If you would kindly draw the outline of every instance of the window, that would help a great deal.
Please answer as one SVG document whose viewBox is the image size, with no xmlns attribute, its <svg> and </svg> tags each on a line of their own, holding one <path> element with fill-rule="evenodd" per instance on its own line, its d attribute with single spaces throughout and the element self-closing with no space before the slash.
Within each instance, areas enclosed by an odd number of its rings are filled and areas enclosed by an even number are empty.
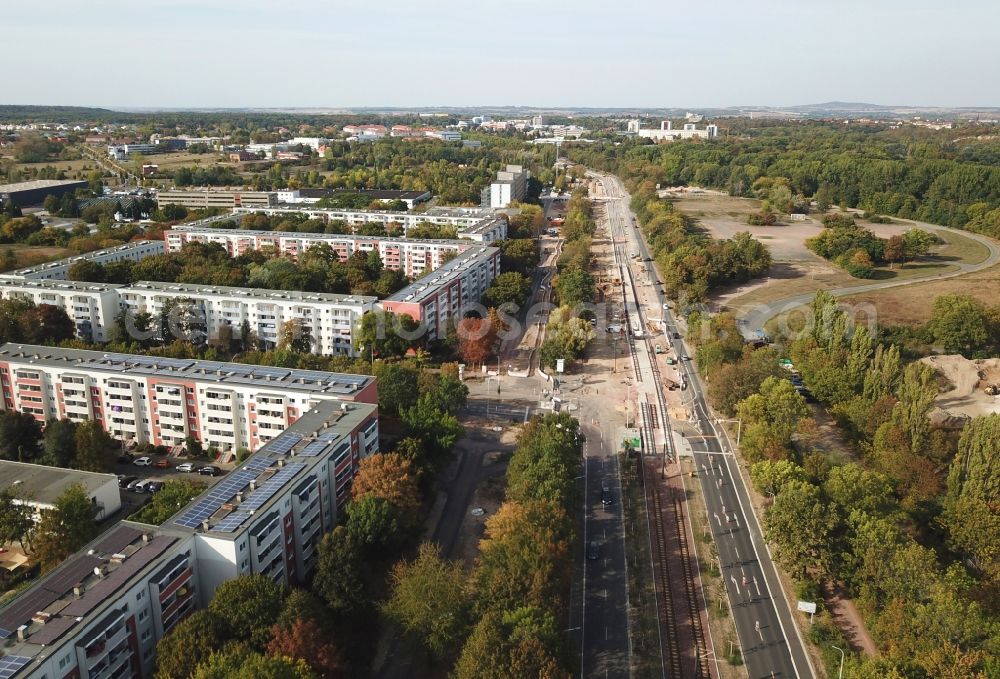
<svg viewBox="0 0 1000 679">
<path fill-rule="evenodd" d="M 140 601 L 143 599 L 144 593 L 143 591 L 139 591 L 136 595 L 136 601 Z"/>
<path fill-rule="evenodd" d="M 138 619 L 140 622 L 144 620 L 147 616 L 148 618 L 148 613 L 146 609 L 143 609 L 139 611 L 138 615 Z"/>
</svg>

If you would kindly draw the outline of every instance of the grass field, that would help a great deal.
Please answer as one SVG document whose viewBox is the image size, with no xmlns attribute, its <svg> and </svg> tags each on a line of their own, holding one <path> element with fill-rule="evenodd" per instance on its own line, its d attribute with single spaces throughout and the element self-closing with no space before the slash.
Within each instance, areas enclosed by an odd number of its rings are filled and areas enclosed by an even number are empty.
<svg viewBox="0 0 1000 679">
<path fill-rule="evenodd" d="M 44 262 L 60 259 L 71 256 L 74 252 L 68 248 L 44 246 L 30 246 L 15 244 L 10 245 L 0 245 L 0 252 L 12 251 L 15 254 L 17 264 L 12 268 L 20 268 L 30 266 Z"/>
</svg>

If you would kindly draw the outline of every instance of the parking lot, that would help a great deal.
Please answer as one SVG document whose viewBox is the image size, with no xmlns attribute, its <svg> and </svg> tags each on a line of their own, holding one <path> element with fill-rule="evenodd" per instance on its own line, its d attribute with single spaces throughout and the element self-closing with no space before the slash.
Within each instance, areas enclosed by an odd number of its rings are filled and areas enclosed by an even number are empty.
<svg viewBox="0 0 1000 679">
<path fill-rule="evenodd" d="M 113 473 L 120 477 L 133 478 L 138 481 L 151 480 L 164 482 L 172 480 L 187 480 L 208 487 L 212 485 L 226 473 L 223 469 L 218 476 L 201 475 L 197 471 L 189 473 L 176 470 L 176 466 L 185 462 L 192 462 L 196 470 L 210 465 L 206 459 L 192 460 L 180 459 L 182 460 L 169 459 L 170 468 L 160 468 L 153 466 L 138 466 L 131 462 L 118 461 L 114 466 Z M 132 514 L 144 505 L 151 499 L 152 495 L 147 492 L 138 492 L 124 488 L 120 488 L 120 495 L 125 516 Z M 152 460 L 165 459 L 155 455 Z M 133 456 L 133 460 L 137 459 L 142 456 Z"/>
</svg>

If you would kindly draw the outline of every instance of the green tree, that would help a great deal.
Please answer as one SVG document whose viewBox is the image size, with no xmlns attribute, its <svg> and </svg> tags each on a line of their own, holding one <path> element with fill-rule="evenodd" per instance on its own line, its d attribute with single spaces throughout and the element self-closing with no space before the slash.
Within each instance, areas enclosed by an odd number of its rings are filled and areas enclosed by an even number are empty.
<svg viewBox="0 0 1000 679">
<path fill-rule="evenodd" d="M 469 622 L 469 600 L 464 569 L 462 565 L 442 560 L 435 545 L 423 542 L 414 561 L 399 561 L 390 572 L 391 595 L 382 608 L 383 612 L 408 632 L 415 635 L 438 659 L 445 659 L 455 654 L 465 636 Z"/>
<path fill-rule="evenodd" d="M 105 431 L 101 423 L 95 420 L 88 420 L 78 425 L 74 434 L 76 451 L 76 466 L 80 469 L 98 472 L 104 472 L 113 468 L 115 457 L 115 442 Z"/>
<path fill-rule="evenodd" d="M 750 478 L 756 490 L 770 496 L 776 496 L 789 483 L 793 481 L 806 481 L 806 474 L 800 466 L 789 460 L 762 460 L 751 464 L 750 469 Z"/>
<path fill-rule="evenodd" d="M 76 442 L 75 437 L 77 426 L 76 422 L 66 419 L 58 419 L 52 418 L 46 424 L 44 432 L 44 454 L 41 462 L 48 465 L 67 468 L 72 465 L 76 457 Z"/>
<path fill-rule="evenodd" d="M 0 493 L 0 543 L 9 543 L 18 542 L 24 551 L 27 542 L 30 546 L 31 535 L 34 523 L 31 506 L 22 502 L 23 498 L 18 495 L 14 488 L 1 488 Z"/>
<path fill-rule="evenodd" d="M 822 575 L 830 571 L 834 547 L 831 543 L 831 537 L 836 528 L 836 516 L 823 501 L 820 489 L 806 482 L 793 480 L 785 484 L 765 513 L 764 522 L 767 539 L 776 545 L 775 558 L 782 566 L 795 574 L 800 579 L 804 579 L 809 571 Z"/>
<path fill-rule="evenodd" d="M 991 314 L 983 304 L 969 295 L 953 294 L 939 296 L 934 300 L 931 319 L 926 326 L 935 342 L 943 346 L 944 350 L 949 353 L 961 353 L 967 356 L 986 348 L 992 341 L 993 322 Z"/>
<path fill-rule="evenodd" d="M 428 394 L 420 397 L 415 405 L 402 411 L 401 418 L 408 429 L 408 435 L 422 441 L 429 456 L 429 461 L 433 467 L 446 462 L 446 457 L 457 440 L 465 431 L 455 416 L 441 410 L 432 395 Z"/>
<path fill-rule="evenodd" d="M 516 271 L 508 271 L 497 276 L 483 295 L 483 303 L 491 307 L 498 307 L 506 303 L 514 304 L 520 306 L 526 301 L 531 292 L 531 281 L 526 274 Z"/>
<path fill-rule="evenodd" d="M 855 463 L 849 463 L 844 465 L 833 467 L 824 483 L 823 488 L 826 495 L 845 515 L 856 510 L 876 516 L 887 514 L 895 510 L 896 503 L 891 482 L 887 477 L 876 472 L 867 471 Z"/>
<path fill-rule="evenodd" d="M 792 453 L 792 438 L 801 420 L 808 416 L 809 408 L 805 400 L 787 380 L 768 376 L 761 385 L 759 393 L 752 395 L 738 404 L 737 413 L 742 422 L 741 449 L 750 461 L 765 458 L 776 460 L 786 458 Z"/>
<path fill-rule="evenodd" d="M 39 423 L 31 414 L 10 409 L 0 412 L 0 459 L 25 462 L 32 462 L 38 455 L 38 448 L 42 433 Z"/>
<path fill-rule="evenodd" d="M 383 498 L 368 495 L 352 500 L 347 507 L 347 530 L 353 543 L 369 558 L 381 558 L 390 554 L 403 537 L 402 518 L 397 507 Z"/>
<path fill-rule="evenodd" d="M 55 501 L 52 509 L 45 509 L 41 511 L 32 542 L 34 556 L 41 565 L 43 571 L 51 570 L 95 537 L 98 531 L 95 521 L 95 507 L 83 486 L 79 484 L 72 484 Z"/>
<path fill-rule="evenodd" d="M 182 620 L 157 644 L 155 678 L 160 679 L 170 679 L 193 676 L 196 668 L 208 660 L 212 653 L 220 649 L 230 634 L 224 622 L 208 610 L 199 610 Z"/>
<path fill-rule="evenodd" d="M 508 677 L 536 677 L 540 679 L 569 679 L 570 674 L 561 659 L 563 652 L 558 630 L 552 615 L 538 608 L 526 606 L 506 613 L 491 611 L 481 617 L 463 647 L 454 672 L 455 679 L 504 679 Z"/>
<path fill-rule="evenodd" d="M 67 276 L 68 280 L 101 283 L 106 282 L 107 276 L 103 265 L 89 260 L 81 260 L 71 265 L 68 271 Z"/>
<path fill-rule="evenodd" d="M 254 652 L 247 654 L 244 649 L 236 647 L 232 650 L 213 653 L 206 662 L 202 663 L 191 676 L 194 679 L 315 679 L 316 675 L 311 671 L 306 661 L 301 659 L 296 660 L 283 656 L 268 656 Z"/>
<path fill-rule="evenodd" d="M 379 401 L 379 407 L 382 412 L 388 414 L 397 414 L 402 410 L 415 404 L 418 397 L 417 387 L 419 371 L 406 363 L 377 361 L 374 366 L 374 376 L 378 379 Z"/>
<path fill-rule="evenodd" d="M 373 311 L 367 313 L 362 316 L 360 328 L 356 334 L 355 346 L 360 350 L 363 346 L 362 355 L 372 355 L 383 358 L 403 356 L 410 348 L 419 344 L 416 339 L 410 339 L 417 336 L 418 323 L 407 314 L 394 314 L 390 312 Z"/>
<path fill-rule="evenodd" d="M 275 623 L 282 609 L 285 593 L 282 588 L 269 578 L 261 574 L 253 574 L 226 581 L 218 586 L 207 610 L 222 620 L 235 638 L 248 641 L 255 647 L 263 647 L 269 639 L 271 626 Z"/>
<path fill-rule="evenodd" d="M 318 555 L 313 584 L 314 591 L 324 599 L 335 615 L 345 619 L 360 611 L 365 602 L 365 591 L 359 552 L 346 527 L 338 526 L 331 532 L 325 535 L 319 544 Z"/>
</svg>

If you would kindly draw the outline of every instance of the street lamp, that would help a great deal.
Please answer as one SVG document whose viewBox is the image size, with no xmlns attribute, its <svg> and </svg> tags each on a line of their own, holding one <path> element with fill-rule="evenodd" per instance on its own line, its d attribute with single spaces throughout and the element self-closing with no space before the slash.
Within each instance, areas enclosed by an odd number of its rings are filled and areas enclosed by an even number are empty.
<svg viewBox="0 0 1000 679">
<path fill-rule="evenodd" d="M 738 448 L 740 444 L 742 421 L 742 419 L 728 419 L 716 418 L 716 422 L 736 422 L 738 425 L 738 427 L 736 444 Z"/>
<path fill-rule="evenodd" d="M 842 679 L 843 674 L 843 670 L 845 655 L 844 650 L 834 645 L 830 645 L 835 649 L 839 651 L 841 655 L 841 658 L 838 675 L 838 679 Z"/>
</svg>

